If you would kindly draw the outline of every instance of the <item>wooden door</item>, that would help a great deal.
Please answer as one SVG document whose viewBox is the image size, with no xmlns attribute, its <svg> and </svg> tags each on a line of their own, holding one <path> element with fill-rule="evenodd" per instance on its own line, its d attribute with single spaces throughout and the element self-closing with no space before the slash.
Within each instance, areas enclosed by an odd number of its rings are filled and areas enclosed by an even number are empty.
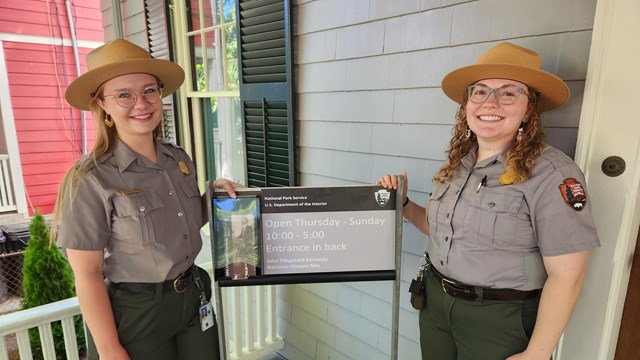
<svg viewBox="0 0 640 360">
<path fill-rule="evenodd" d="M 615 355 L 615 360 L 623 360 L 640 359 L 640 265 L 640 232 L 636 243 L 625 303 L 623 311 L 621 325 Z"/>
</svg>

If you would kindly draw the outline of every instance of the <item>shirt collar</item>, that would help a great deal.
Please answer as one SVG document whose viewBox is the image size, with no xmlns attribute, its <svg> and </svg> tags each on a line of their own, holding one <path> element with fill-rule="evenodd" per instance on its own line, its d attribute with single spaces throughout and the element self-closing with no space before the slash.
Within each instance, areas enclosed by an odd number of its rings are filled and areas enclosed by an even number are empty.
<svg viewBox="0 0 640 360">
<path fill-rule="evenodd" d="M 144 164 L 149 162 L 140 155 L 134 151 L 118 138 L 116 138 L 112 152 L 112 154 L 116 161 L 119 172 L 125 171 L 132 163 L 137 162 L 138 165 L 145 166 Z M 156 139 L 155 144 L 157 156 L 157 163 L 159 164 L 164 161 L 164 156 L 168 156 L 175 159 L 175 155 L 167 147 L 167 146 L 160 141 Z"/>
<path fill-rule="evenodd" d="M 116 137 L 112 151 L 114 157 L 119 171 L 122 172 L 126 170 L 132 163 L 138 159 L 139 155 L 132 150 L 124 143 L 120 139 Z"/>
<path fill-rule="evenodd" d="M 469 169 L 473 169 L 474 167 L 481 168 L 493 163 L 498 162 L 505 164 L 506 162 L 507 154 L 512 144 L 510 143 L 503 151 L 496 155 L 488 158 L 481 161 L 476 165 L 477 153 L 479 144 L 475 143 L 471 150 L 461 159 L 462 165 Z"/>
<path fill-rule="evenodd" d="M 156 138 L 156 150 L 158 155 L 163 154 L 170 157 L 175 160 L 177 160 L 175 154 L 171 151 L 169 147 L 173 146 L 168 143 L 164 141 L 158 140 Z M 159 155 L 158 158 L 158 162 L 160 158 L 160 156 Z"/>
</svg>

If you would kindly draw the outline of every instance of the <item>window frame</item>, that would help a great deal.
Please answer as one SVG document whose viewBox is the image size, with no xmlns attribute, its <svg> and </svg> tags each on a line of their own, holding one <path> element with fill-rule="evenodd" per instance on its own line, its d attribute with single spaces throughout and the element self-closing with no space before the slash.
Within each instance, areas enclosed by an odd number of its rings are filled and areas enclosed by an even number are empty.
<svg viewBox="0 0 640 360">
<path fill-rule="evenodd" d="M 251 173 L 248 169 L 247 152 L 247 126 L 244 105 L 248 96 L 255 93 L 255 89 L 271 86 L 263 83 L 258 86 L 245 86 L 242 76 L 243 66 L 241 51 L 241 25 L 240 21 L 241 5 L 250 2 L 255 4 L 255 1 L 247 1 L 235 0 L 235 6 L 236 10 L 235 19 L 236 38 L 238 42 L 238 59 L 239 85 L 237 90 L 217 91 L 198 91 L 195 80 L 197 75 L 193 73 L 194 61 L 191 57 L 190 42 L 190 37 L 220 28 L 231 26 L 231 22 L 224 22 L 211 26 L 189 31 L 189 12 L 186 1 L 175 1 L 170 7 L 173 11 L 171 18 L 172 34 L 175 51 L 175 61 L 185 69 L 185 83 L 176 94 L 179 113 L 179 132 L 182 145 L 192 157 L 196 165 L 199 186 L 204 189 L 206 179 L 212 179 L 219 176 L 210 169 L 216 165 L 212 163 L 215 156 L 212 149 L 212 140 L 207 137 L 207 133 L 212 133 L 212 129 L 208 129 L 205 121 L 203 108 L 205 103 L 203 98 L 232 98 L 239 99 L 243 126 L 242 132 L 245 144 L 244 153 L 245 162 L 243 165 L 246 183 L 252 187 Z M 275 3 L 283 3 L 286 16 L 286 59 L 287 73 L 285 86 L 288 90 L 285 101 L 287 105 L 287 127 L 288 177 L 287 181 L 274 184 L 265 181 L 264 186 L 296 186 L 296 169 L 294 165 L 294 136 L 293 107 L 292 52 L 291 5 L 289 0 L 258 0 L 271 6 Z M 264 126 L 265 140 L 270 134 L 269 126 Z M 265 167 L 265 177 L 269 176 L 269 168 Z M 270 102 L 267 91 L 267 97 L 262 97 L 263 101 Z M 200 18 L 200 23 L 204 24 L 202 12 Z M 227 59 L 226 53 L 220 58 Z M 266 146 L 266 140 L 264 153 L 267 153 Z M 205 0 L 197 0 L 202 4 Z M 223 81 L 226 87 L 227 81 Z"/>
</svg>

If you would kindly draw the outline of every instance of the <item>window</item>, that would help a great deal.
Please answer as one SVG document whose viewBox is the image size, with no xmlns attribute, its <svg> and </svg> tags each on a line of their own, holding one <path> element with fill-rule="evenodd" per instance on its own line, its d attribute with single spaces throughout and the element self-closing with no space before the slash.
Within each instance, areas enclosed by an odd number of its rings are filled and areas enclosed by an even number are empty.
<svg viewBox="0 0 640 360">
<path fill-rule="evenodd" d="M 294 186 L 293 145 L 293 115 L 291 80 L 291 49 L 289 1 L 277 0 L 187 0 L 188 6 L 180 1 L 176 2 L 175 37 L 176 47 L 181 54 L 177 57 L 187 74 L 186 84 L 187 90 L 184 95 L 185 111 L 180 112 L 190 120 L 184 123 L 189 125 L 196 151 L 196 157 L 205 158 L 206 175 L 199 168 L 199 177 L 214 178 L 225 177 L 250 186 Z"/>
</svg>

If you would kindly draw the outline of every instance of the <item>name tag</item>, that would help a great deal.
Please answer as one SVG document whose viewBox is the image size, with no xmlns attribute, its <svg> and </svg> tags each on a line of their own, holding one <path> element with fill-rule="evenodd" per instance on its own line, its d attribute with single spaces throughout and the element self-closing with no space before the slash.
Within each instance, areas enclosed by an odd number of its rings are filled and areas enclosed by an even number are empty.
<svg viewBox="0 0 640 360">
<path fill-rule="evenodd" d="M 203 332 L 215 325 L 215 321 L 213 313 L 213 309 L 212 304 L 208 302 L 199 308 L 200 318 L 201 329 Z"/>
</svg>

